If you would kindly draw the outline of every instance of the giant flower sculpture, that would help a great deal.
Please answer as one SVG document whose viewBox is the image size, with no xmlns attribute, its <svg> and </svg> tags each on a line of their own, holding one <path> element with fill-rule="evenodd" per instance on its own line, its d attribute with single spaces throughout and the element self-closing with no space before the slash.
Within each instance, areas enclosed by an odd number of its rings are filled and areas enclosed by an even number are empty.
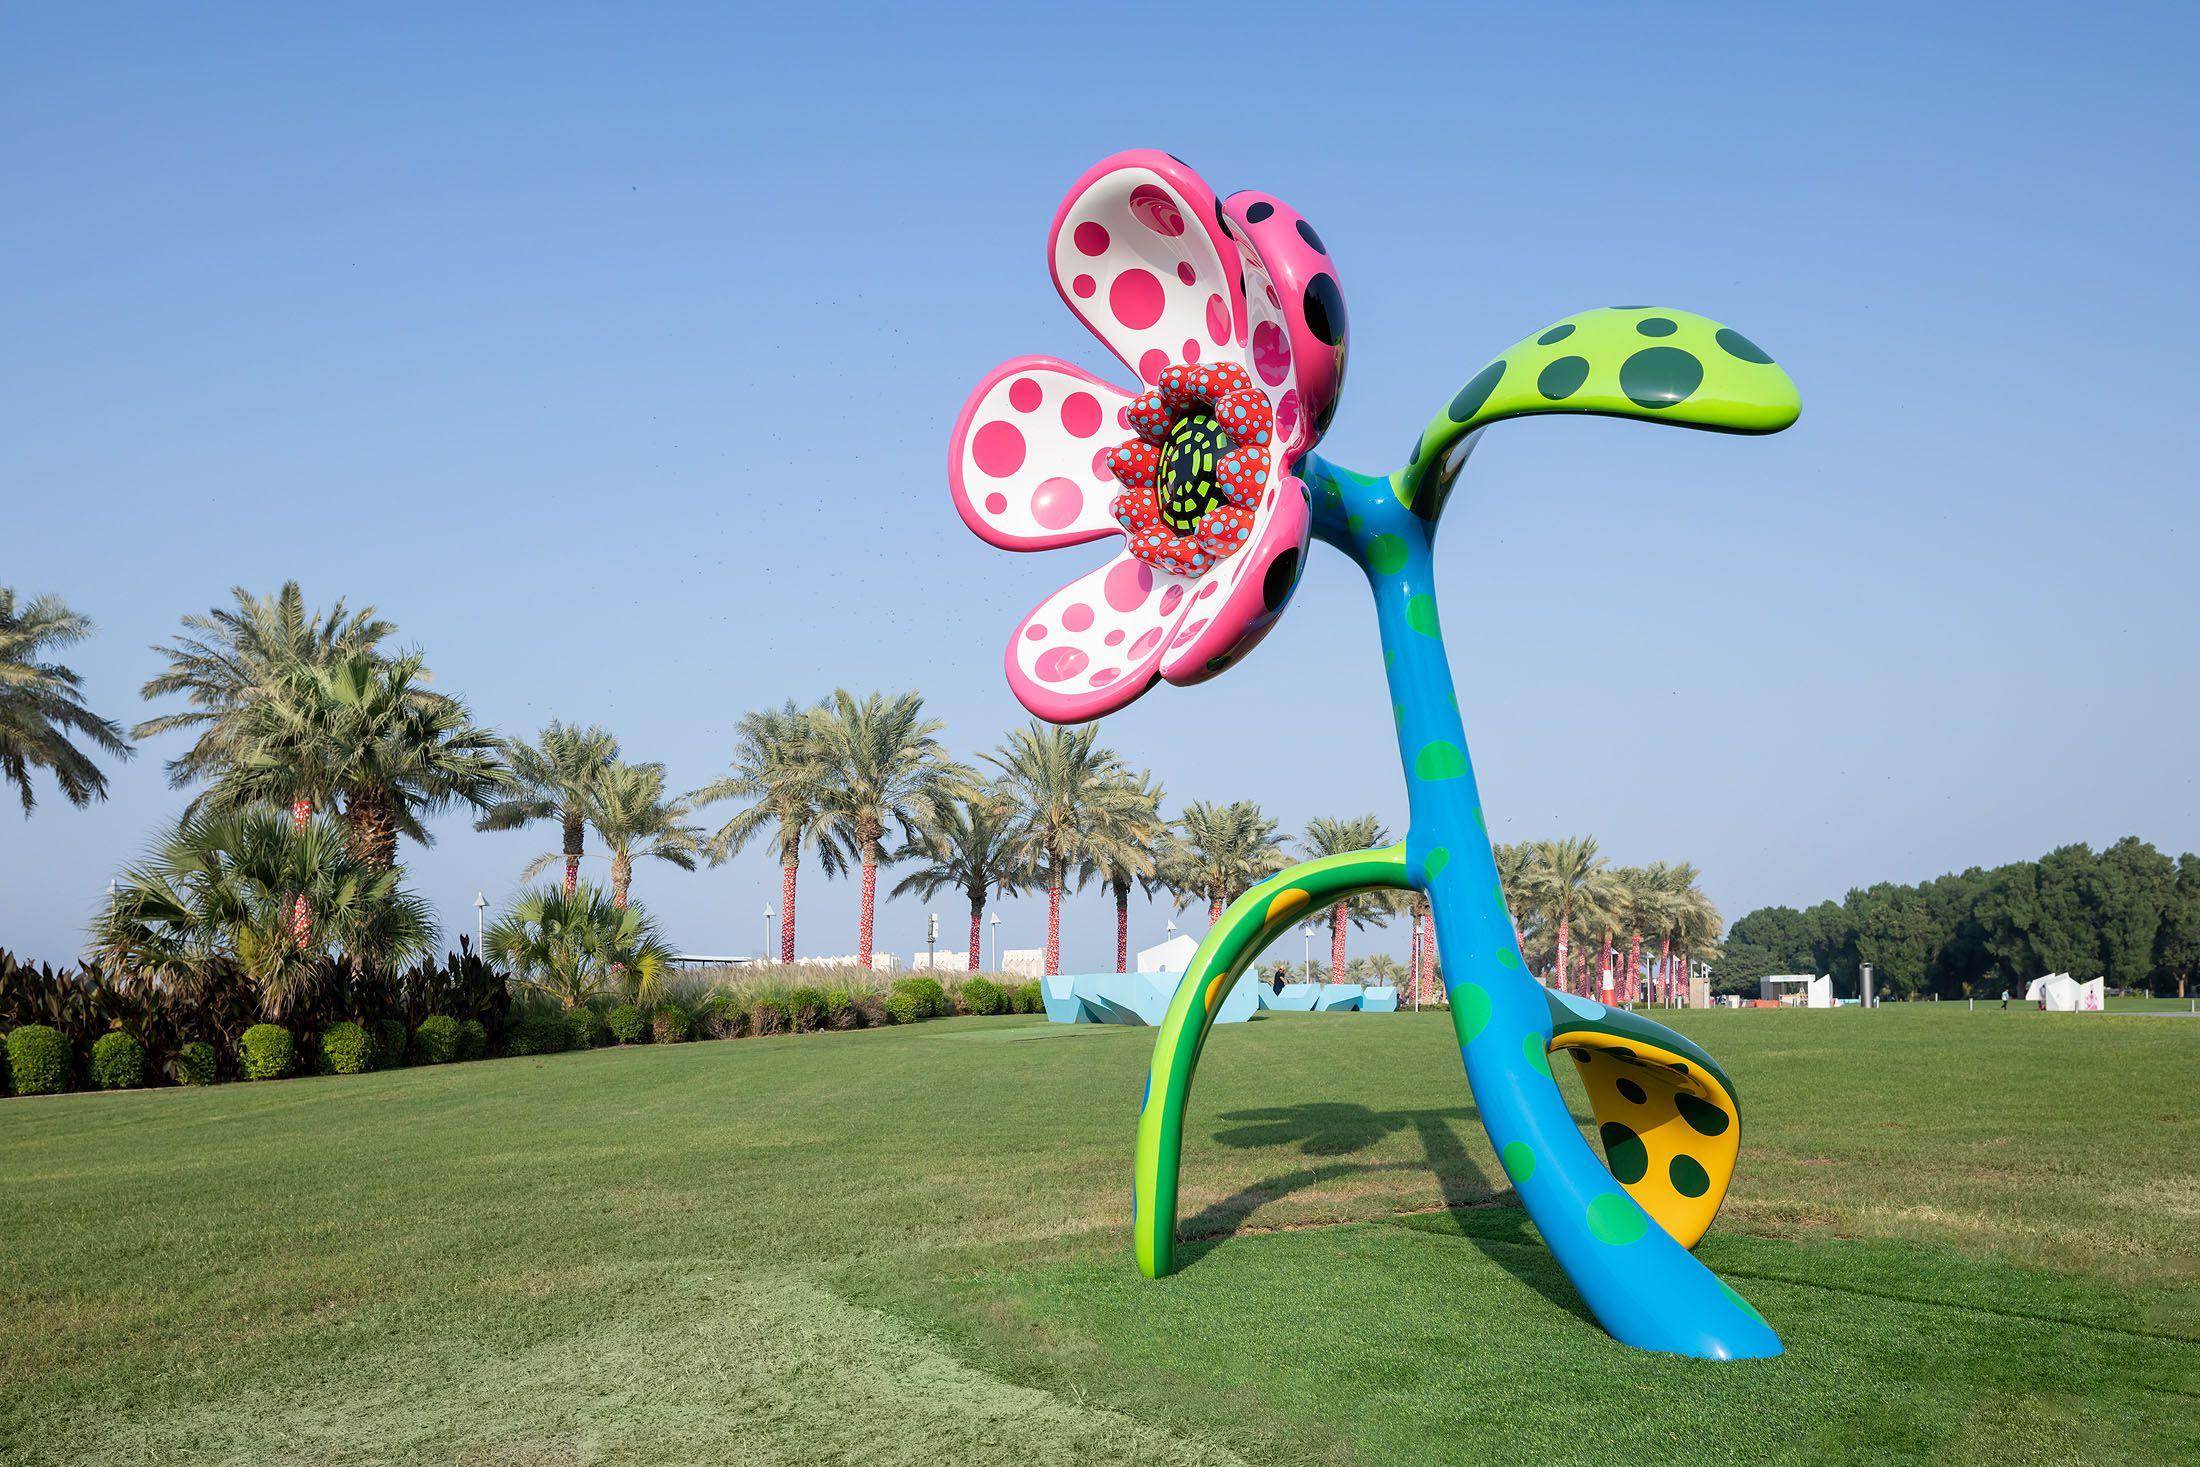
<svg viewBox="0 0 2200 1467">
<path fill-rule="evenodd" d="M 1046 356 L 1013 357 L 986 375 L 967 399 L 951 442 L 948 477 L 958 511 L 975 533 L 1003 549 L 1034 551 L 1120 538 L 1118 553 L 1048 597 L 1013 630 L 1005 657 L 1016 696 L 1037 715 L 1062 723 L 1100 716 L 1130 702 L 1159 680 L 1188 685 L 1213 676 L 1249 652 L 1283 609 L 1302 570 L 1311 524 L 1310 489 L 1288 467 L 1315 444 L 1334 410 L 1345 367 L 1345 312 L 1335 273 L 1317 232 L 1286 205 L 1264 194 L 1241 193 L 1224 202 L 1186 165 L 1158 151 L 1117 154 L 1085 174 L 1058 209 L 1048 243 L 1048 263 L 1063 301 L 1135 375 L 1138 388 L 1121 387 Z"/>
<path fill-rule="evenodd" d="M 1714 1359 L 1778 1354 L 1780 1341 L 1758 1313 L 1689 1254 L 1711 1223 L 1734 1171 L 1741 1117 L 1732 1079 L 1692 1041 L 1639 1015 L 1547 989 L 1526 972 L 1497 873 L 1442 638 L 1433 571 L 1434 534 L 1475 443 L 1489 425 L 1530 416 L 1589 413 L 1744 434 L 1778 432 L 1800 411 L 1793 383 L 1753 341 L 1700 315 L 1648 306 L 1601 308 L 1565 317 L 1524 338 L 1476 372 L 1414 439 L 1404 464 L 1387 475 L 1356 474 L 1313 451 L 1335 408 L 1345 357 L 1345 315 L 1336 273 L 1319 234 L 1278 199 L 1246 192 L 1221 201 L 1188 167 L 1167 154 L 1131 151 L 1102 162 L 1076 184 L 1056 215 L 1047 257 L 1062 299 L 1138 377 L 1137 389 L 1117 387 L 1051 358 L 1017 357 L 986 375 L 965 404 L 950 447 L 949 482 L 962 518 L 993 545 L 1027 551 L 1119 538 L 1117 553 L 1044 600 L 1012 633 L 1005 665 L 1016 696 L 1038 716 L 1066 723 L 1112 712 L 1159 681 L 1194 684 L 1240 660 L 1268 631 L 1296 586 L 1311 538 L 1340 550 L 1364 572 L 1372 593 L 1412 818 L 1405 842 L 1305 863 L 1256 886 L 1230 906 L 1200 944 L 1161 1024 L 1141 1106 L 1134 1174 L 1133 1248 L 1143 1273 L 1172 1272 L 1182 1127 L 1194 1070 L 1222 1000 L 1263 949 L 1311 910 L 1378 888 L 1425 892 L 1435 915 L 1446 993 L 1469 1083 L 1496 1154 L 1540 1232 L 1599 1321 L 1627 1344 Z M 1557 1053 L 1576 1062 L 1598 1120 L 1602 1157 L 1586 1145 L 1550 1072 Z"/>
</svg>

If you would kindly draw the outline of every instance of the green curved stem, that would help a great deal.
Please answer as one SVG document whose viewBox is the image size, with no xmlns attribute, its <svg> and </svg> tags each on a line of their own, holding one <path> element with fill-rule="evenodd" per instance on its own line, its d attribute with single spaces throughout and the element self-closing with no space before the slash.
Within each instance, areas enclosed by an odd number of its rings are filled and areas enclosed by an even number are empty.
<svg viewBox="0 0 2200 1467">
<path fill-rule="evenodd" d="M 1134 1177 L 1134 1243 L 1139 1271 L 1151 1279 L 1165 1276 L 1174 1270 L 1174 1249 L 1183 1118 L 1197 1061 L 1224 997 L 1268 944 L 1313 910 L 1370 890 L 1411 888 L 1403 843 L 1378 849 L 1336 855 L 1293 867 L 1251 889 L 1231 904 L 1197 949 L 1160 1026 L 1141 1107 Z"/>
</svg>

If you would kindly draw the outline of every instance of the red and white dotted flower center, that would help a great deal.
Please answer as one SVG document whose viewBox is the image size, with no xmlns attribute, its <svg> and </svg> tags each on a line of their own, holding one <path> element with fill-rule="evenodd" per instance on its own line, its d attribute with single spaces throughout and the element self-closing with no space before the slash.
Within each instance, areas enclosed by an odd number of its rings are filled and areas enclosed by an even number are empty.
<svg viewBox="0 0 2200 1467">
<path fill-rule="evenodd" d="M 1176 576 L 1198 577 L 1251 542 L 1256 513 L 1268 489 L 1274 436 L 1273 410 L 1266 395 L 1238 365 L 1177 363 L 1162 369 L 1158 382 L 1125 411 L 1125 421 L 1137 435 L 1109 455 L 1108 466 L 1122 487 L 1110 507 L 1125 531 L 1130 553 L 1150 566 Z"/>
</svg>

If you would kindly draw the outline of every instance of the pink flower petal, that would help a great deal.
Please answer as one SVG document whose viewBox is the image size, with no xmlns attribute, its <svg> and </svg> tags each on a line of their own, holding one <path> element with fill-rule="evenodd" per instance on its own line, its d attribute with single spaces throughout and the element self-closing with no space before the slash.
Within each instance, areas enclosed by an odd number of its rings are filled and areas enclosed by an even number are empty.
<svg viewBox="0 0 2200 1467">
<path fill-rule="evenodd" d="M 1086 542 L 1121 533 L 1108 508 L 1116 487 L 1101 457 L 1096 457 L 1094 435 L 1103 416 L 1130 402 L 1129 394 L 1072 366 L 1045 357 L 1021 357 L 1005 362 L 984 377 L 966 401 L 949 449 L 949 484 L 958 512 L 975 533 L 994 545 L 1013 550 L 1038 550 Z"/>
<path fill-rule="evenodd" d="M 1251 313 L 1256 344 L 1270 321 L 1280 326 L 1283 340 L 1270 344 L 1270 354 L 1255 353 L 1278 406 L 1279 443 L 1285 463 L 1315 444 L 1329 420 L 1342 389 L 1347 351 L 1347 324 L 1338 273 L 1319 234 L 1289 205 L 1270 195 L 1246 191 L 1232 196 L 1223 206 L 1241 238 L 1260 262 L 1258 271 L 1248 268 L 1246 289 L 1255 301 Z M 1295 388 L 1297 404 L 1287 423 L 1280 404 Z M 1283 377 L 1269 375 L 1270 367 L 1287 359 L 1289 367 Z"/>
<path fill-rule="evenodd" d="M 1132 701 L 1154 683 L 1163 652 L 1181 620 L 1187 582 L 1161 574 L 1124 553 L 1069 583 L 1032 610 L 1011 635 L 1004 659 L 1007 678 L 1019 701 L 1036 716 L 1061 724 L 1096 718 Z"/>
<path fill-rule="evenodd" d="M 1057 213 L 1047 250 L 1050 268 L 1066 303 L 1125 364 L 1141 372 L 1157 355 L 1164 364 L 1179 355 L 1185 342 L 1211 336 L 1209 304 L 1218 285 L 1231 293 L 1219 316 L 1232 328 L 1244 315 L 1235 269 L 1224 270 L 1224 262 L 1236 259 L 1237 248 L 1222 231 L 1214 192 L 1194 172 L 1168 155 L 1150 150 L 1134 150 L 1103 160 L 1073 186 Z"/>
<path fill-rule="evenodd" d="M 1305 560 L 1311 525 L 1310 500 L 1305 484 L 1293 477 L 1284 478 L 1281 492 L 1267 499 L 1256 515 L 1249 543 L 1202 579 L 1197 594 L 1187 599 L 1186 624 L 1160 662 L 1160 674 L 1172 684 L 1191 685 L 1218 674 L 1247 655 L 1279 617 L 1293 590 Z"/>
</svg>

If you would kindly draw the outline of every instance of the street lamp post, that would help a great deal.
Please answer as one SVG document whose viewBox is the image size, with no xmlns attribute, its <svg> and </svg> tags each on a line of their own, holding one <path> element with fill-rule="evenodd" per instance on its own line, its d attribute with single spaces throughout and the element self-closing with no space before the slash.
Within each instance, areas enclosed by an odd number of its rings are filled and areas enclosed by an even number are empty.
<svg viewBox="0 0 2200 1467">
<path fill-rule="evenodd" d="M 1002 971 L 999 965 L 1000 959 L 1000 940 L 999 929 L 1001 918 L 996 911 L 990 919 L 994 961 L 990 971 L 997 972 Z"/>
<path fill-rule="evenodd" d="M 775 911 L 771 906 L 767 906 L 762 912 L 764 927 L 764 943 L 759 955 L 759 961 L 767 960 L 772 947 Z"/>
<path fill-rule="evenodd" d="M 478 956 L 482 951 L 484 936 L 484 921 L 487 904 L 484 893 L 477 890 L 477 895 L 473 904 L 476 911 L 477 925 L 475 951 Z"/>
<path fill-rule="evenodd" d="M 938 935 L 938 914 L 928 914 L 927 947 L 927 971 L 932 971 L 936 966 L 935 948 Z"/>
<path fill-rule="evenodd" d="M 1300 972 L 1300 981 L 1306 981 L 1310 970 L 1310 941 L 1313 929 L 1311 923 L 1303 923 L 1299 929 L 1302 940 L 1302 964 Z"/>
</svg>

